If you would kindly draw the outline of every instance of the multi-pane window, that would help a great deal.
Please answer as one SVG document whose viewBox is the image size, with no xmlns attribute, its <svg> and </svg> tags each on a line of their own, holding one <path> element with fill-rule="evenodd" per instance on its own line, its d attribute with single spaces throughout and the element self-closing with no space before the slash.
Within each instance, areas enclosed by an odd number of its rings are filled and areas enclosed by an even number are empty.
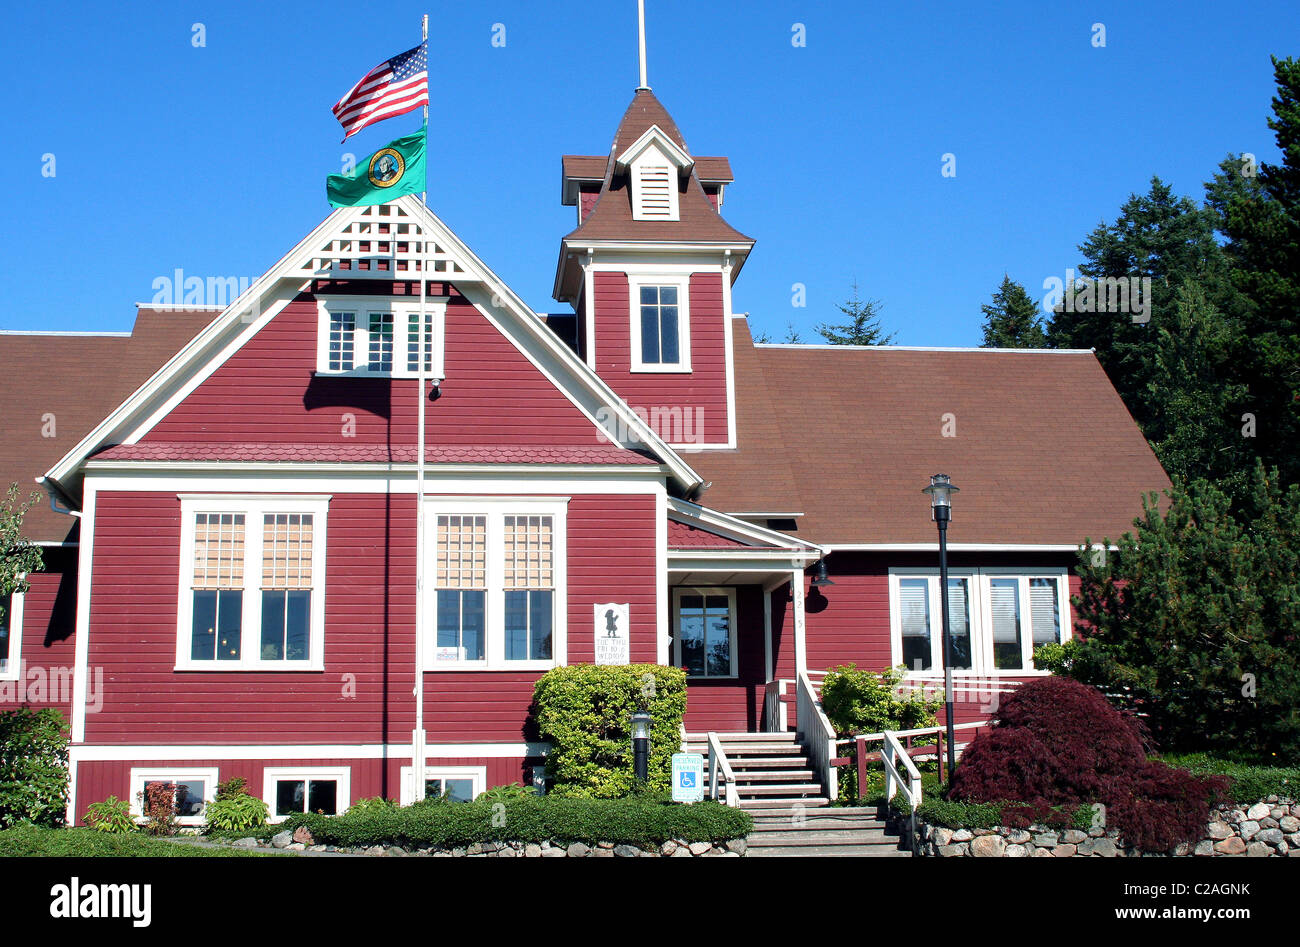
<svg viewBox="0 0 1300 947">
<path fill-rule="evenodd" d="M 424 799 L 444 799 L 451 802 L 471 802 L 486 789 L 486 768 L 479 766 L 427 766 L 424 770 Z M 415 801 L 414 793 L 415 787 L 410 766 L 403 766 L 401 770 L 401 782 L 399 800 L 402 805 L 408 805 Z"/>
<path fill-rule="evenodd" d="M 309 647 L 312 583 L 312 541 L 313 519 L 311 514 L 290 513 L 264 515 L 262 593 L 261 660 L 307 660 Z"/>
<path fill-rule="evenodd" d="M 506 660 L 549 660 L 552 656 L 552 640 L 554 600 L 553 555 L 553 517 L 538 515 L 507 515 L 503 517 L 504 535 L 504 591 Z"/>
<path fill-rule="evenodd" d="M 677 589 L 675 593 L 675 639 L 676 663 L 686 671 L 688 676 L 697 678 L 732 677 L 736 675 L 735 623 L 734 591 L 729 589 Z"/>
<path fill-rule="evenodd" d="M 328 366 L 330 371 L 351 371 L 355 365 L 355 344 L 356 314 L 352 312 L 339 312 L 330 315 L 329 334 Z"/>
<path fill-rule="evenodd" d="M 203 822 L 206 803 L 214 798 L 218 774 L 216 769 L 132 769 L 130 773 L 130 801 L 132 816 L 142 820 L 147 814 L 150 798 L 171 796 L 177 821 L 183 825 L 197 825 Z"/>
<path fill-rule="evenodd" d="M 417 299 L 361 299 L 352 297 L 320 301 L 317 370 L 324 373 L 413 377 L 420 373 L 420 305 Z M 443 330 L 446 310 L 446 298 L 426 299 L 424 306 L 425 320 L 423 374 L 435 378 L 442 377 Z"/>
<path fill-rule="evenodd" d="M 949 577 L 948 603 L 954 669 L 983 673 L 1034 671 L 1033 650 L 1041 644 L 1062 642 L 1068 635 L 1065 574 L 1016 573 L 991 569 L 964 569 Z M 891 575 L 895 661 L 916 672 L 943 668 L 941 602 L 938 576 L 904 568 Z"/>
<path fill-rule="evenodd" d="M 679 331 L 679 312 L 678 287 L 674 285 L 643 285 L 639 287 L 640 307 L 640 361 L 645 365 L 681 363 Z"/>
<path fill-rule="evenodd" d="M 323 620 L 324 524 L 327 499 L 182 498 L 182 509 L 187 530 L 182 586 L 177 665 L 182 668 L 317 669 L 323 665 L 321 637 Z"/>
<path fill-rule="evenodd" d="M 274 815 L 280 817 L 306 812 L 330 815 L 338 814 L 338 781 L 334 779 L 304 779 L 280 779 L 276 781 Z"/>
<path fill-rule="evenodd" d="M 475 797 L 475 782 L 473 778 L 467 777 L 438 777 L 425 779 L 425 799 L 445 798 L 453 802 L 471 802 Z"/>
<path fill-rule="evenodd" d="M 428 670 L 481 669 L 544 669 L 565 661 L 565 500 L 484 499 L 480 501 L 430 499 L 427 537 L 431 581 L 425 599 L 427 640 L 426 657 Z"/>
<path fill-rule="evenodd" d="M 195 517 L 192 598 L 191 661 L 237 661 L 241 659 L 245 544 L 245 515 L 230 513 L 198 513 Z"/>
<path fill-rule="evenodd" d="M 487 517 L 483 515 L 439 515 L 436 519 L 436 639 L 438 660 L 481 661 L 485 656 L 485 621 L 487 582 Z"/>
<path fill-rule="evenodd" d="M 391 373 L 393 366 L 393 316 L 391 312 L 371 312 L 369 316 L 368 362 L 367 369 L 372 372 Z"/>
</svg>

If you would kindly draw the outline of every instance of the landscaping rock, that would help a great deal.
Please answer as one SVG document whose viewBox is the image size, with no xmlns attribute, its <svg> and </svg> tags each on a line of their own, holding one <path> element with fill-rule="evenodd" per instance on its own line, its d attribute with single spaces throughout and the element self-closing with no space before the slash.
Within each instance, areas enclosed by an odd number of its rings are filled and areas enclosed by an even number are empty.
<svg viewBox="0 0 1300 947">
<path fill-rule="evenodd" d="M 530 843 L 524 846 L 524 853 L 525 857 L 541 857 L 542 852 L 543 850 L 541 845 L 536 843 Z"/>
<path fill-rule="evenodd" d="M 1272 855 L 1272 849 L 1264 843 L 1259 841 L 1252 841 L 1246 847 L 1246 857 L 1267 857 Z"/>
<path fill-rule="evenodd" d="M 973 833 L 969 830 L 964 828 L 954 831 L 951 837 L 951 842 L 955 843 L 966 842 L 970 841 L 973 837 Z"/>
<path fill-rule="evenodd" d="M 933 827 L 931 831 L 929 840 L 935 845 L 940 847 L 948 845 L 952 842 L 954 833 L 951 829 L 940 827 Z"/>
<path fill-rule="evenodd" d="M 671 857 L 678 847 L 678 844 L 672 840 L 668 840 L 661 844 L 660 849 L 661 856 L 667 857 Z"/>
<path fill-rule="evenodd" d="M 1019 829 L 1011 829 L 1006 834 L 1007 842 L 1017 845 L 1023 845 L 1031 841 L 1032 837 L 1031 833 L 1027 831 Z"/>
<path fill-rule="evenodd" d="M 293 833 L 292 838 L 293 842 L 300 843 L 310 846 L 314 843 L 314 839 L 309 829 L 305 826 L 299 826 Z"/>
<path fill-rule="evenodd" d="M 256 848 L 259 844 L 257 839 L 250 837 L 246 837 L 237 840 L 232 843 L 232 847 L 243 849 L 249 849 Z"/>
<path fill-rule="evenodd" d="M 1207 825 L 1207 834 L 1210 839 L 1217 840 L 1226 839 L 1234 834 L 1233 828 L 1229 823 L 1223 822 L 1212 822 Z"/>
<path fill-rule="evenodd" d="M 1264 803 L 1259 803 L 1250 807 L 1246 812 L 1246 818 L 1250 820 L 1255 821 L 1271 815 L 1271 806 Z"/>
<path fill-rule="evenodd" d="M 293 833 L 286 830 L 274 835 L 271 840 L 271 844 L 278 849 L 283 849 L 293 842 Z"/>
<path fill-rule="evenodd" d="M 386 853 L 389 857 L 403 857 L 407 854 L 405 850 L 396 846 L 391 846 L 387 848 Z"/>
<path fill-rule="evenodd" d="M 569 844 L 566 850 L 567 857 L 585 857 L 589 855 L 592 850 L 587 844 L 580 841 Z"/>
<path fill-rule="evenodd" d="M 1005 853 L 1006 843 L 1004 839 L 995 835 L 987 835 L 974 838 L 969 845 L 972 857 L 1000 857 Z"/>
<path fill-rule="evenodd" d="M 1063 834 L 1062 839 L 1064 843 L 1076 845 L 1083 842 L 1088 838 L 1088 834 L 1082 831 L 1075 829 L 1070 829 Z"/>
<path fill-rule="evenodd" d="M 541 853 L 541 857 L 546 858 L 567 857 L 567 853 L 564 848 L 552 847 L 553 848 L 543 849 Z M 613 852 L 608 852 L 607 854 L 612 856 Z"/>
<path fill-rule="evenodd" d="M 938 847 L 937 852 L 938 856 L 943 857 L 959 857 L 967 855 L 967 844 L 952 844 Z"/>
<path fill-rule="evenodd" d="M 1042 848 L 1054 848 L 1059 842 L 1059 835 L 1055 832 L 1044 832 L 1033 836 L 1033 845 Z"/>
<path fill-rule="evenodd" d="M 747 843 L 744 838 L 728 840 L 725 847 L 729 853 L 739 855 L 744 855 L 747 849 Z"/>
<path fill-rule="evenodd" d="M 678 845 L 672 853 L 670 857 L 692 857 L 689 847 L 684 845 Z"/>
<path fill-rule="evenodd" d="M 1239 823 L 1238 830 L 1242 838 L 1248 841 L 1254 837 L 1260 830 L 1260 826 L 1258 822 L 1251 820 L 1246 820 Z"/>
<path fill-rule="evenodd" d="M 1255 840 L 1268 846 L 1276 847 L 1280 844 L 1285 845 L 1284 836 L 1281 830 L 1277 828 L 1264 828 L 1255 836 Z"/>
<path fill-rule="evenodd" d="M 1218 842 L 1214 846 L 1216 852 L 1223 855 L 1240 855 L 1245 853 L 1247 847 L 1245 842 L 1239 837 L 1235 835 Z"/>
<path fill-rule="evenodd" d="M 640 853 L 639 849 L 629 845 L 623 844 L 614 846 L 613 852 L 618 857 L 637 857 Z"/>
<path fill-rule="evenodd" d="M 1051 849 L 1051 854 L 1055 857 L 1072 857 L 1076 855 L 1077 851 L 1077 845 L 1068 843 L 1062 843 Z"/>
<path fill-rule="evenodd" d="M 1285 833 L 1291 834 L 1292 833 L 1300 832 L 1300 819 L 1289 815 L 1285 815 L 1278 820 L 1280 829 Z"/>
<path fill-rule="evenodd" d="M 1114 857 L 1118 854 L 1118 850 L 1113 840 L 1108 837 L 1095 839 L 1092 843 L 1092 854 L 1101 857 Z"/>
<path fill-rule="evenodd" d="M 1004 852 L 1004 857 L 1029 857 L 1032 848 L 1021 844 L 1012 843 L 1007 845 Z"/>
<path fill-rule="evenodd" d="M 364 850 L 365 855 L 376 857 L 387 855 L 386 851 L 383 846 L 375 845 Z"/>
<path fill-rule="evenodd" d="M 1214 843 L 1209 840 L 1203 840 L 1198 842 L 1193 851 L 1194 855 L 1200 857 L 1214 856 Z"/>
<path fill-rule="evenodd" d="M 293 842 L 285 847 L 286 850 L 297 851 L 306 851 L 306 846 L 299 842 Z"/>
<path fill-rule="evenodd" d="M 692 855 L 697 856 L 702 856 L 712 849 L 711 843 L 707 842 L 694 842 L 689 844 L 689 850 Z"/>
</svg>

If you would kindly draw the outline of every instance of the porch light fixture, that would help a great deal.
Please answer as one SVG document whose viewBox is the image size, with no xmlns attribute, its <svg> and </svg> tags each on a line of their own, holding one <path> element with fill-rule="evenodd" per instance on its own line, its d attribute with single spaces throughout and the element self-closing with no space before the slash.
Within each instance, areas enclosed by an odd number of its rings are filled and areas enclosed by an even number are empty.
<svg viewBox="0 0 1300 947">
<path fill-rule="evenodd" d="M 828 571 L 825 556 L 817 562 L 817 571 L 815 576 L 811 583 L 812 587 L 820 587 L 829 586 L 836 583 L 828 577 Z"/>
<path fill-rule="evenodd" d="M 648 779 L 648 765 L 650 746 L 650 731 L 652 719 L 650 714 L 645 711 L 638 711 L 630 717 L 634 755 L 634 774 L 637 784 L 644 784 Z"/>
<path fill-rule="evenodd" d="M 959 491 L 946 474 L 931 475 L 931 484 L 922 490 L 931 496 L 932 518 L 938 529 L 939 543 L 942 630 L 945 688 L 945 707 L 948 767 L 948 777 L 951 781 L 955 766 L 954 698 L 951 634 L 950 630 L 946 530 L 951 517 L 951 495 Z"/>
</svg>

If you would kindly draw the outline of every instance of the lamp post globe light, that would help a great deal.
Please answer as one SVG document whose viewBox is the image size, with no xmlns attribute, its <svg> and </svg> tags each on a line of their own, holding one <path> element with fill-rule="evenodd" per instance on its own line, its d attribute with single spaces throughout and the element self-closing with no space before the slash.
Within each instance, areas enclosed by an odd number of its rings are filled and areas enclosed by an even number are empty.
<svg viewBox="0 0 1300 947">
<path fill-rule="evenodd" d="M 638 711 L 630 717 L 634 756 L 634 775 L 637 785 L 644 785 L 648 779 L 648 765 L 650 746 L 650 730 L 652 719 L 650 714 L 645 711 Z"/>
<path fill-rule="evenodd" d="M 932 517 L 938 530 L 939 543 L 942 632 L 945 688 L 945 705 L 948 769 L 948 779 L 952 778 L 955 766 L 954 696 L 951 635 L 950 630 L 946 533 L 951 514 L 952 494 L 959 491 L 946 474 L 931 475 L 931 484 L 922 490 L 931 496 Z"/>
</svg>

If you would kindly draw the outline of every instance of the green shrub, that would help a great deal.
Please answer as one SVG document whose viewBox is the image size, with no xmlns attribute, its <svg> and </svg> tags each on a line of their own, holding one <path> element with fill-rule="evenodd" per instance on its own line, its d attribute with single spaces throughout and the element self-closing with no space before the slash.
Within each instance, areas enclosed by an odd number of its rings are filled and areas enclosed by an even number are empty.
<svg viewBox="0 0 1300 947">
<path fill-rule="evenodd" d="M 496 802 L 484 801 L 447 805 L 354 809 L 340 816 L 296 814 L 281 826 L 290 830 L 306 825 L 317 843 L 353 847 L 380 845 L 451 848 L 487 841 L 556 842 L 610 842 L 646 846 L 672 839 L 691 841 L 723 841 L 748 835 L 753 820 L 743 811 L 707 801 L 691 805 L 672 804 L 661 797 L 640 796 L 617 800 L 601 800 L 544 796 Z"/>
<path fill-rule="evenodd" d="M 523 785 L 519 783 L 512 783 L 493 787 L 478 795 L 475 801 L 502 802 L 524 798 L 529 798 L 537 795 L 537 790 L 533 787 Z"/>
<path fill-rule="evenodd" d="M 825 677 L 821 691 L 822 708 L 840 738 L 889 730 L 917 729 L 934 725 L 940 702 L 936 699 L 927 699 L 919 689 L 900 697 L 900 686 L 904 678 L 904 668 L 893 668 L 880 673 L 858 669 L 855 663 L 832 668 Z M 849 744 L 846 753 L 854 762 L 839 769 L 839 794 L 842 799 L 851 800 L 868 797 L 872 791 L 872 786 L 857 787 L 856 744 Z"/>
<path fill-rule="evenodd" d="M 87 825 L 100 832 L 115 833 L 123 833 L 135 831 L 137 827 L 130 813 L 130 806 L 127 801 L 118 799 L 114 794 L 103 801 L 91 804 L 87 808 L 85 818 Z"/>
<path fill-rule="evenodd" d="M 1226 776 L 1229 781 L 1228 793 L 1233 802 L 1245 804 L 1253 804 L 1274 795 L 1295 800 L 1300 799 L 1300 767 L 1263 766 L 1238 763 L 1211 757 L 1206 754 L 1193 754 L 1182 756 L 1164 756 L 1164 761 L 1172 766 L 1185 769 L 1197 776 Z"/>
<path fill-rule="evenodd" d="M 265 801 L 241 791 L 237 794 L 229 794 L 208 803 L 204 809 L 208 826 L 212 829 L 228 831 L 241 831 L 265 825 L 268 817 L 268 807 Z"/>
<path fill-rule="evenodd" d="M 157 836 L 171 836 L 177 834 L 178 828 L 175 813 L 176 785 L 169 782 L 153 782 L 146 784 L 145 789 L 138 794 L 141 799 L 141 810 L 144 816 L 144 830 L 147 834 Z"/>
<path fill-rule="evenodd" d="M 378 796 L 359 799 L 352 803 L 348 811 L 351 815 L 377 811 L 385 811 L 397 808 L 397 802 Z"/>
<path fill-rule="evenodd" d="M 0 857 L 257 857 L 276 857 L 284 853 L 256 853 L 223 848 L 203 847 L 148 837 L 140 833 L 109 833 L 87 828 L 40 828 L 30 824 L 0 831 Z"/>
<path fill-rule="evenodd" d="M 667 792 L 671 784 L 671 756 L 680 750 L 680 729 L 686 706 L 686 673 L 680 668 L 642 664 L 622 666 L 573 665 L 549 670 L 538 681 L 534 690 L 535 717 L 541 737 L 553 744 L 546 761 L 554 795 L 584 798 L 615 798 L 627 796 L 634 788 L 633 753 L 629 719 L 634 712 L 645 709 L 652 717 L 648 784 L 651 791 Z"/>
<path fill-rule="evenodd" d="M 1091 827 L 1095 811 L 1091 805 L 1070 805 L 1047 807 L 1035 807 L 1013 802 L 971 803 L 933 797 L 924 799 L 915 812 L 918 817 L 929 824 L 954 829 L 985 829 L 1006 826 L 1025 828 L 1033 824 L 1041 824 L 1053 828 L 1086 830 Z"/>
<path fill-rule="evenodd" d="M 0 713 L 0 829 L 26 822 L 46 826 L 63 824 L 67 803 L 68 781 L 68 734 L 63 716 L 57 709 L 49 708 L 33 711 L 28 707 Z"/>
</svg>

